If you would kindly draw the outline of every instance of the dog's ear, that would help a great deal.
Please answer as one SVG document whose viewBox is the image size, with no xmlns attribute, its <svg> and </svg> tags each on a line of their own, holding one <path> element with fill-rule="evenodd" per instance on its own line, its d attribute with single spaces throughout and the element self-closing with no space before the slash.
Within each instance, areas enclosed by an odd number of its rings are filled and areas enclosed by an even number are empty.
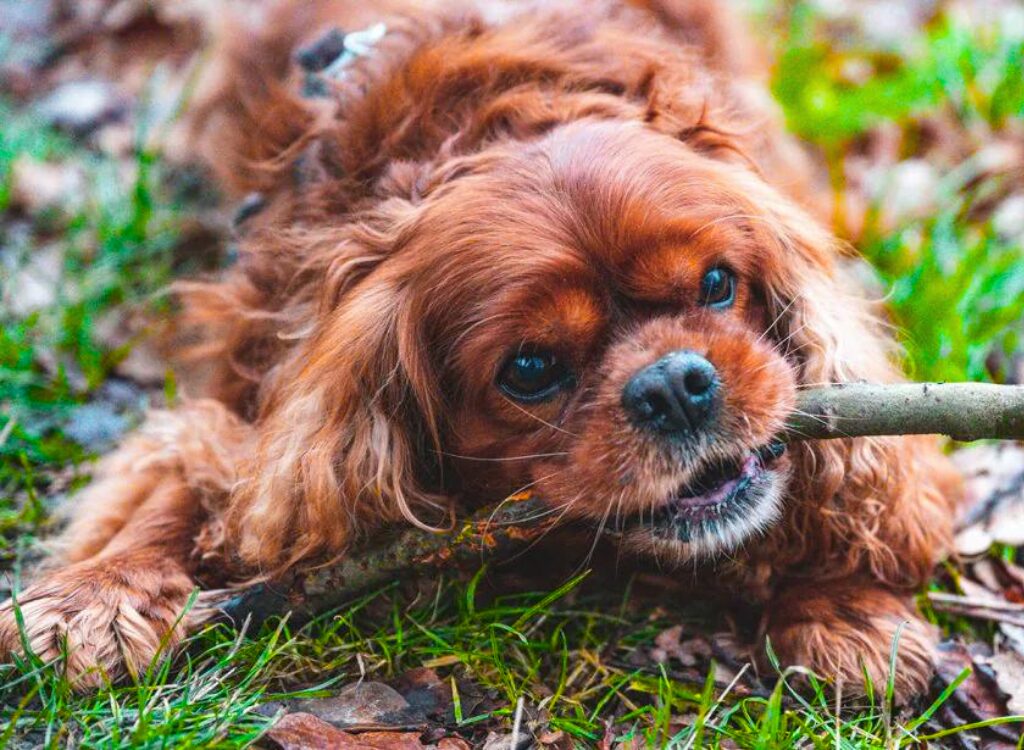
<svg viewBox="0 0 1024 750">
<path fill-rule="evenodd" d="M 782 535 L 793 529 L 796 537 L 785 540 L 789 550 L 831 570 L 851 575 L 866 572 L 894 586 L 917 586 L 927 580 L 934 563 L 951 545 L 951 519 L 959 491 L 958 480 L 931 437 L 914 436 L 846 439 L 798 442 L 793 447 L 794 470 L 791 503 L 786 512 L 795 517 L 781 526 Z M 883 383 L 903 379 L 895 360 L 896 344 L 873 305 L 858 288 L 839 244 L 829 233 L 792 209 L 778 229 L 782 241 L 777 260 L 768 264 L 770 314 L 774 320 L 772 335 L 798 370 L 800 386 L 811 387 L 855 381 Z"/>
<path fill-rule="evenodd" d="M 227 518 L 228 533 L 242 561 L 265 572 L 275 572 L 299 560 L 341 554 L 363 532 L 403 518 L 422 528 L 446 523 L 446 504 L 424 488 L 439 446 L 437 382 L 423 348 L 415 299 L 390 263 L 380 263 L 369 251 L 358 259 L 364 268 L 328 268 L 321 307 L 314 325 L 280 368 L 268 375 L 256 427 L 259 443 L 241 482 L 232 495 Z"/>
<path fill-rule="evenodd" d="M 852 251 L 806 212 L 763 181 L 739 171 L 732 178 L 743 180 L 745 202 L 737 205 L 737 214 L 750 218 L 745 227 L 761 254 L 757 262 L 758 282 L 765 300 L 768 330 L 765 335 L 776 342 L 777 350 L 794 364 L 800 386 L 809 387 L 856 381 L 891 382 L 901 378 L 896 362 L 897 347 L 882 318 L 881 302 L 872 302 L 866 296 L 853 269 L 856 261 Z"/>
</svg>

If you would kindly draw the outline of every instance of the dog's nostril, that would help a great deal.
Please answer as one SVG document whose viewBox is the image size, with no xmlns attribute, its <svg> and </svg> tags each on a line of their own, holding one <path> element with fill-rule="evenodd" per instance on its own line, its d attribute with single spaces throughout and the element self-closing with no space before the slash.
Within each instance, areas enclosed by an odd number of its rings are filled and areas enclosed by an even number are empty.
<svg viewBox="0 0 1024 750">
<path fill-rule="evenodd" d="M 671 353 L 637 372 L 624 387 L 622 401 L 623 407 L 636 424 L 669 433 L 681 433 L 699 429 L 707 420 L 713 411 L 717 389 L 717 374 L 714 367 L 707 359 L 692 351 L 682 350 Z"/>
<path fill-rule="evenodd" d="M 672 407 L 664 395 L 657 392 L 649 392 L 640 404 L 641 408 L 644 414 L 650 417 L 655 417 L 668 414 L 672 411 Z"/>
<path fill-rule="evenodd" d="M 700 359 L 705 366 L 697 365 L 687 369 L 683 378 L 683 383 L 687 393 L 696 396 L 706 393 L 713 386 L 715 375 L 715 371 L 706 360 Z"/>
</svg>

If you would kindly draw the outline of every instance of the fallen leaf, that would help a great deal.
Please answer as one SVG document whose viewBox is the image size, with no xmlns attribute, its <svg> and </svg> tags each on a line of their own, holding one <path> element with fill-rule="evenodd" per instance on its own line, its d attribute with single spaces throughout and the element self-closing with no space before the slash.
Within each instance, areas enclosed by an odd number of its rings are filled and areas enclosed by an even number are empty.
<svg viewBox="0 0 1024 750">
<path fill-rule="evenodd" d="M 460 738 L 454 737 L 444 737 L 436 743 L 437 750 L 471 750 L 471 746 L 470 743 Z"/>
<path fill-rule="evenodd" d="M 265 739 L 269 740 L 282 750 L 424 750 L 430 746 L 423 745 L 417 732 L 371 732 L 355 734 L 339 730 L 331 724 L 311 714 L 298 712 L 283 715 L 266 734 Z M 449 745 L 452 750 L 456 749 Z"/>
<path fill-rule="evenodd" d="M 991 667 L 995 675 L 996 681 L 1000 689 L 1007 696 L 1007 706 L 1011 714 L 1024 715 L 1024 657 L 1013 651 L 1003 651 L 987 659 L 984 663 Z"/>
<path fill-rule="evenodd" d="M 101 125 L 123 115 L 127 109 L 125 99 L 110 82 L 94 79 L 73 81 L 60 85 L 44 98 L 36 106 L 37 113 L 45 123 L 80 136 L 86 135 Z"/>
<path fill-rule="evenodd" d="M 985 553 L 991 546 L 994 540 L 983 524 L 976 524 L 956 534 L 954 542 L 956 552 L 963 556 L 971 557 Z"/>
<path fill-rule="evenodd" d="M 513 738 L 511 734 L 500 734 L 493 732 L 489 732 L 482 746 L 482 750 L 525 750 L 533 745 L 533 736 L 527 731 L 521 732 L 513 746 L 512 742 Z"/>
<path fill-rule="evenodd" d="M 992 225 L 996 232 L 1005 240 L 1009 242 L 1015 242 L 1024 245 L 1024 193 L 1017 193 L 1005 199 L 994 211 L 992 217 Z"/>
<path fill-rule="evenodd" d="M 677 625 L 663 631 L 655 639 L 655 646 L 650 653 L 651 658 L 657 663 L 666 663 L 670 660 L 674 660 L 685 667 L 690 667 L 705 663 L 711 658 L 711 645 L 702 635 L 683 639 L 683 626 Z"/>
<path fill-rule="evenodd" d="M 309 714 L 342 729 L 419 728 L 426 726 L 426 718 L 422 713 L 412 708 L 407 700 L 394 689 L 380 682 L 364 681 L 346 686 L 333 696 L 324 698 L 285 700 L 284 705 L 289 712 Z"/>
<path fill-rule="evenodd" d="M 446 681 L 442 681 L 434 670 L 424 667 L 406 671 L 393 685 L 413 710 L 433 721 L 448 724 L 454 720 L 452 705 L 452 694 L 450 684 Z"/>
<path fill-rule="evenodd" d="M 993 592 L 999 592 L 1003 590 L 1003 584 L 1001 578 L 992 558 L 988 557 L 984 557 L 969 566 L 970 575 L 982 585 L 987 590 Z M 964 581 L 969 579 L 961 579 L 961 586 Z"/>
<path fill-rule="evenodd" d="M 889 168 L 870 170 L 865 177 L 869 202 L 881 207 L 883 226 L 896 227 L 915 219 L 919 219 L 934 211 L 938 193 L 939 173 L 936 167 L 923 159 L 915 158 L 902 161 Z"/>
<path fill-rule="evenodd" d="M 43 248 L 35 249 L 26 262 L 11 273 L 9 279 L 0 292 L 0 298 L 5 310 L 16 317 L 23 318 L 35 311 L 51 306 L 56 302 L 58 289 L 62 283 L 62 273 L 64 261 L 63 249 L 56 245 L 50 245 Z"/>
<path fill-rule="evenodd" d="M 109 448 L 122 436 L 129 426 L 129 421 L 123 414 L 119 413 L 114 405 L 102 402 L 94 402 L 75 407 L 63 429 L 63 434 L 83 447 L 96 452 L 101 452 Z"/>
<path fill-rule="evenodd" d="M 959 578 L 959 583 L 965 594 L 981 598 L 983 591 L 987 591 L 1002 601 L 1013 604 L 1024 604 L 1024 569 L 1005 559 L 986 556 L 965 565 L 965 574 Z"/>
<path fill-rule="evenodd" d="M 1007 623 L 1000 623 L 999 627 L 1004 647 L 1012 649 L 1018 653 L 1024 654 L 1024 626 Z"/>
<path fill-rule="evenodd" d="M 984 444 L 961 449 L 953 454 L 953 460 L 964 475 L 966 502 L 960 530 L 955 541 L 957 551 L 964 556 L 979 555 L 996 542 L 1013 545 L 1024 544 L 1024 448 L 1008 442 Z"/>
<path fill-rule="evenodd" d="M 157 347 L 157 343 L 151 338 L 145 338 L 132 344 L 126 356 L 116 364 L 114 370 L 118 376 L 125 378 L 137 383 L 150 386 L 159 386 L 163 384 L 167 376 L 168 366 Z"/>
<path fill-rule="evenodd" d="M 997 581 L 994 581 L 995 586 L 989 586 L 983 585 L 963 576 L 959 581 L 960 588 L 963 592 L 964 596 L 983 602 L 998 604 L 1006 603 L 1006 600 L 998 593 L 1002 590 Z M 986 570 L 982 566 L 980 570 Z"/>
<path fill-rule="evenodd" d="M 949 687 L 967 667 L 972 671 L 952 694 L 943 709 L 945 725 L 978 722 L 1007 715 L 1008 709 L 1000 689 L 986 673 L 988 654 L 984 653 L 976 654 L 959 641 L 948 640 L 939 644 L 937 651 L 935 679 L 942 688 Z M 985 734 L 1003 740 L 1016 741 L 1017 730 L 1013 726 L 997 725 L 986 729 Z M 986 649 L 982 644 L 973 644 L 974 649 Z"/>
<path fill-rule="evenodd" d="M 56 208 L 71 214 L 82 202 L 85 186 L 85 175 L 80 166 L 71 162 L 51 162 L 41 161 L 22 155 L 17 158 L 11 166 L 10 183 L 10 204 L 32 215 L 38 214 L 47 209 Z"/>
<path fill-rule="evenodd" d="M 574 743 L 572 739 L 568 734 L 561 730 L 555 731 L 547 730 L 540 733 L 537 738 L 537 742 L 541 747 L 550 748 L 554 750 L 572 750 Z"/>
</svg>

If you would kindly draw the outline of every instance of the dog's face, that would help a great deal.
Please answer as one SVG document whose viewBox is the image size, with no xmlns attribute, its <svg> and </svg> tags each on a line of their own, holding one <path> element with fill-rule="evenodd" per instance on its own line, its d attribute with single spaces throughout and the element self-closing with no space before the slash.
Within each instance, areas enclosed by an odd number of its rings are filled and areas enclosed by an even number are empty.
<svg viewBox="0 0 1024 750">
<path fill-rule="evenodd" d="M 564 127 L 529 149 L 488 156 L 432 195 L 402 255 L 416 267 L 407 284 L 419 300 L 448 418 L 440 446 L 466 500 L 496 500 L 530 487 L 561 513 L 623 528 L 633 544 L 679 557 L 708 554 L 733 547 L 777 518 L 789 466 L 777 436 L 794 401 L 797 366 L 784 357 L 776 311 L 783 239 L 770 236 L 778 220 L 757 208 L 747 190 L 759 180 L 746 169 L 698 155 L 672 139 L 630 125 L 590 123 Z"/>
</svg>

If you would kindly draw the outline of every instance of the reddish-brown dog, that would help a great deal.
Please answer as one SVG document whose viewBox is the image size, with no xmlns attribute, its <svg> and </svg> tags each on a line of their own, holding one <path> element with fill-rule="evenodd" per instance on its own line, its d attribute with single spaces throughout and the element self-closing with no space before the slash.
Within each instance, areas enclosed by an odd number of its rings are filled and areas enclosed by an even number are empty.
<svg viewBox="0 0 1024 750">
<path fill-rule="evenodd" d="M 885 681 L 891 641 L 904 620 L 896 685 L 903 698 L 925 687 L 934 636 L 909 598 L 948 547 L 959 482 L 931 439 L 865 439 L 798 444 L 786 453 L 775 439 L 800 387 L 853 380 L 894 381 L 889 339 L 839 264 L 842 249 L 817 218 L 820 204 L 801 153 L 779 128 L 758 78 L 764 71 L 717 0 L 641 0 L 558 10 L 550 4 L 494 3 L 472 10 L 405 11 L 396 3 L 306 2 L 280 8 L 257 36 L 227 52 L 220 80 L 196 115 L 213 163 L 231 190 L 261 194 L 262 211 L 246 221 L 240 260 L 218 280 L 182 285 L 185 321 L 201 330 L 210 397 L 157 415 L 102 465 L 64 538 L 63 564 L 18 595 L 29 644 L 44 658 L 56 657 L 66 636 L 68 674 L 85 687 L 141 669 L 157 651 L 195 588 L 266 575 L 342 553 L 389 521 L 443 526 L 452 511 L 531 487 L 565 517 L 619 525 L 626 547 L 683 567 L 701 564 L 701 585 L 764 604 L 764 631 L 782 659 L 849 682 Z M 22 648 L 10 602 L 0 614 L 0 653 Z M 331 28 L 364 29 L 344 54 Z"/>
</svg>

